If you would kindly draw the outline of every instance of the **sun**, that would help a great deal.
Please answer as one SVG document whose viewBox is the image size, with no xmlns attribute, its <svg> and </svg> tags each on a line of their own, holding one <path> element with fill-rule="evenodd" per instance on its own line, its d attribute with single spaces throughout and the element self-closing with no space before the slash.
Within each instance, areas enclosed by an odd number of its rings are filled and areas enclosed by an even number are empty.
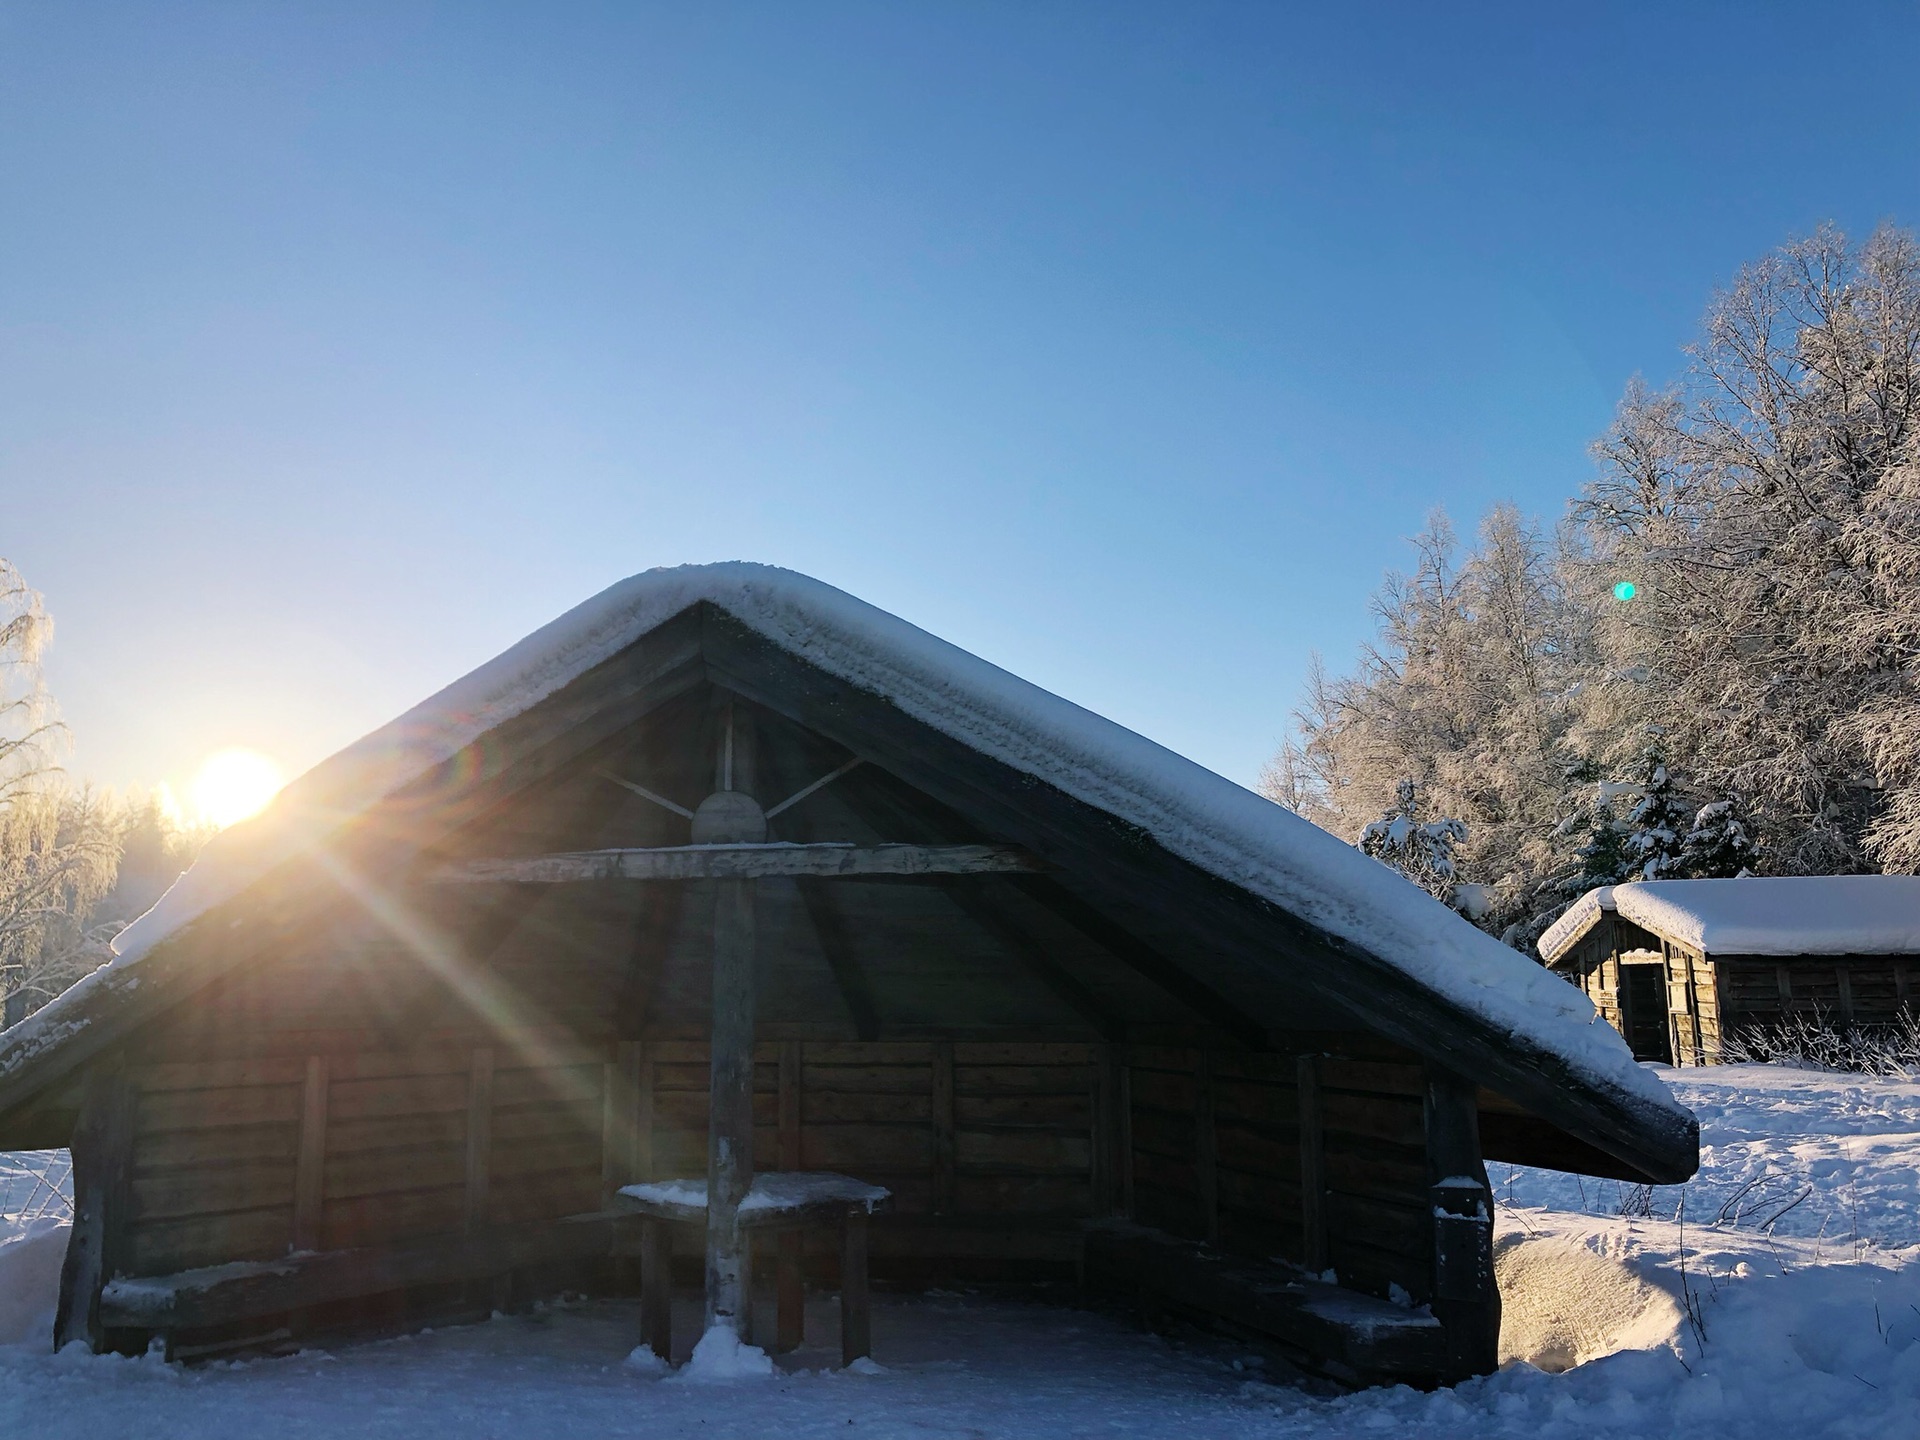
<svg viewBox="0 0 1920 1440">
<path fill-rule="evenodd" d="M 192 785 L 192 796 L 197 808 L 206 822 L 223 829 L 262 811 L 285 781 L 278 764 L 264 755 L 246 749 L 228 749 L 210 756 L 202 765 Z"/>
</svg>

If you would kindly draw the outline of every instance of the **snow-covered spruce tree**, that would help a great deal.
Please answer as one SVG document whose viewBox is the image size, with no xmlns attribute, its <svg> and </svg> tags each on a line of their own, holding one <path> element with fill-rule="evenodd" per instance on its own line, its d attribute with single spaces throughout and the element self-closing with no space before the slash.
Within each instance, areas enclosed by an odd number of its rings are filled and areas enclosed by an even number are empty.
<svg viewBox="0 0 1920 1440">
<path fill-rule="evenodd" d="M 1631 878 L 1641 880 L 1676 878 L 1682 873 L 1681 855 L 1688 828 L 1687 810 L 1676 793 L 1663 746 L 1655 730 L 1644 745 L 1633 784 L 1638 796 L 1629 813 L 1621 846 Z"/>
<path fill-rule="evenodd" d="M 1759 853 L 1736 803 L 1730 800 L 1718 800 L 1700 807 L 1684 839 L 1680 857 L 1680 872 L 1691 878 L 1728 878 L 1750 873 L 1758 861 Z"/>
<path fill-rule="evenodd" d="M 1454 850 L 1467 839 L 1467 826 L 1453 818 L 1425 819 L 1427 808 L 1414 781 L 1402 779 L 1397 786 L 1394 806 L 1381 818 L 1364 826 L 1355 843 L 1364 853 L 1404 875 L 1443 903 L 1454 904 L 1459 882 Z"/>
<path fill-rule="evenodd" d="M 1586 836 L 1576 851 L 1578 866 L 1566 879 L 1563 886 L 1570 898 L 1575 898 L 1591 889 L 1619 884 L 1633 877 L 1632 860 L 1626 845 L 1626 827 L 1616 815 L 1613 786 L 1602 784 L 1590 811 Z"/>
</svg>

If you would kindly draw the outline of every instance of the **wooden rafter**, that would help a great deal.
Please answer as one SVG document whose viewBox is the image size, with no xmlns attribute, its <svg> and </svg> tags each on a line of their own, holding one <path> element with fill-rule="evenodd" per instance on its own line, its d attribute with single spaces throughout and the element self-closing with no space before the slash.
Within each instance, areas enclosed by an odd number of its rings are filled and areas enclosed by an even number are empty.
<svg viewBox="0 0 1920 1440">
<path fill-rule="evenodd" d="M 936 846 L 748 843 L 586 851 L 515 857 L 469 859 L 442 865 L 424 877 L 430 884 L 542 884 L 628 880 L 678 881 L 794 877 L 892 877 L 1031 873 L 1043 868 L 1037 859 L 1016 847 L 989 845 Z"/>
</svg>

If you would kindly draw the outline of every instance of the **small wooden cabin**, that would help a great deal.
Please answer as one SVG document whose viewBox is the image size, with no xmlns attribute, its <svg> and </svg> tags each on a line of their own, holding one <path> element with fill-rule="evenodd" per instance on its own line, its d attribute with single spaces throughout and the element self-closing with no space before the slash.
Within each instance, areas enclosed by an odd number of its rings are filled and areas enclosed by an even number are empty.
<svg viewBox="0 0 1920 1440">
<path fill-rule="evenodd" d="M 599 596 L 292 784 L 263 817 L 230 830 L 119 943 L 115 961 L 0 1037 L 0 1148 L 73 1146 L 77 1205 L 56 1340 L 135 1350 L 159 1334 L 179 1356 L 280 1336 L 420 1323 L 568 1288 L 628 1290 L 639 1259 L 615 1197 L 627 1182 L 706 1177 L 715 1205 L 679 1253 L 705 1256 L 708 1317 L 744 1329 L 754 1284 L 732 1209 L 754 1171 L 836 1171 L 893 1192 L 868 1237 L 877 1282 L 1073 1275 L 1196 1317 L 1224 1320 L 1343 1380 L 1433 1383 L 1493 1368 L 1498 1333 L 1487 1157 L 1666 1183 L 1693 1173 L 1697 1127 L 1572 991 L 1352 848 L 1238 786 L 827 586 L 764 566 L 724 565 L 646 573 Z M 838 1283 L 836 1251 L 782 1253 L 815 1284 Z"/>
<path fill-rule="evenodd" d="M 1540 954 L 1551 969 L 1582 988 L 1640 1059 L 1677 1064 L 1711 1064 L 1721 1060 L 1724 1038 L 1745 1030 L 1764 1031 L 1801 1017 L 1836 1028 L 1886 1025 L 1913 1013 L 1920 996 L 1920 876 L 1828 876 L 1650 881 L 1597 889 L 1582 897 L 1540 940 Z"/>
</svg>

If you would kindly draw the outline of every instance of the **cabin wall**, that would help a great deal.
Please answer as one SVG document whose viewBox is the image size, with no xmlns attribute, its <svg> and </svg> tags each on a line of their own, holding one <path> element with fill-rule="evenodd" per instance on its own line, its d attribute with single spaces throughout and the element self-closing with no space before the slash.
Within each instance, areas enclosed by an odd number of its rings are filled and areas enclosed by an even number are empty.
<svg viewBox="0 0 1920 1440">
<path fill-rule="evenodd" d="M 1433 1227 L 1423 1108 L 1424 1070 L 1411 1054 L 1357 1037 L 1302 1038 L 1278 1054 L 1132 1046 L 1129 1073 L 1133 1218 L 1144 1224 L 1253 1255 L 1282 1257 L 1317 1271 L 1331 1266 L 1344 1284 L 1385 1295 L 1393 1284 L 1422 1300 L 1432 1293 Z"/>
</svg>

